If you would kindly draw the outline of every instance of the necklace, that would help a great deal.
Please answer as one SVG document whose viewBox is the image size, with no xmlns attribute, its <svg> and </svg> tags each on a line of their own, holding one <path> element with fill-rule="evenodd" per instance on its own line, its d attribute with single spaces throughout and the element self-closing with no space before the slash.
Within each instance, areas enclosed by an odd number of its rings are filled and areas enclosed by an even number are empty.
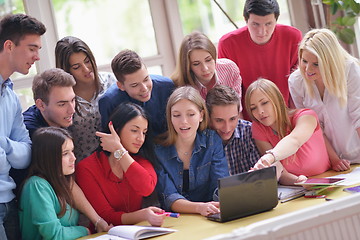
<svg viewBox="0 0 360 240">
<path fill-rule="evenodd" d="M 185 147 L 177 146 L 175 144 L 175 147 L 179 157 L 180 157 L 181 160 L 182 157 L 180 156 L 184 156 L 183 157 L 184 158 L 189 158 L 191 155 L 193 150 L 193 146 L 185 146 L 187 147 L 183 146 Z M 185 149 L 189 151 L 183 151 L 181 150 L 186 150 Z"/>
<path fill-rule="evenodd" d="M 278 135 L 277 131 L 273 130 L 274 129 L 271 129 L 273 133 L 273 134 L 277 136 Z"/>
<path fill-rule="evenodd" d="M 184 152 L 177 150 L 178 152 L 179 153 L 184 155 L 187 156 L 191 153 L 189 152 Z"/>
</svg>

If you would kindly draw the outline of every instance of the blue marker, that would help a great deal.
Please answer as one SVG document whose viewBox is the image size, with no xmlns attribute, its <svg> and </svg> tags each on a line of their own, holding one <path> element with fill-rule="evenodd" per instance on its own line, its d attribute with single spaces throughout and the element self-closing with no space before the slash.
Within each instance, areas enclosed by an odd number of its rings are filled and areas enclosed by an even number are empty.
<svg viewBox="0 0 360 240">
<path fill-rule="evenodd" d="M 169 217 L 171 217 L 178 218 L 180 215 L 180 213 L 165 212 L 161 213 L 155 213 L 159 215 L 160 215 L 164 214 Z"/>
</svg>

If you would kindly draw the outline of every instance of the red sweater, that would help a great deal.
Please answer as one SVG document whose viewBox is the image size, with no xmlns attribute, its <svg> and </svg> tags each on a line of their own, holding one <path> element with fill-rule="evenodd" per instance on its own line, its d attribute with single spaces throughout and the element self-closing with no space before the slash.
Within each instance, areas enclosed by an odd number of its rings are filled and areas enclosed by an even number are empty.
<svg viewBox="0 0 360 240">
<path fill-rule="evenodd" d="M 109 164 L 108 158 L 103 152 L 99 153 L 94 153 L 77 164 L 76 169 L 76 181 L 83 191 L 90 203 L 101 217 L 110 224 L 111 222 L 114 226 L 122 224 L 121 219 L 122 214 L 139 210 L 141 207 L 143 197 L 150 195 L 153 192 L 157 182 L 157 176 L 151 163 L 140 156 L 132 156 L 135 160 L 124 174 L 123 180 L 121 180 L 113 174 Z"/>
<path fill-rule="evenodd" d="M 288 85 L 288 78 L 291 72 L 297 67 L 298 57 L 298 45 L 302 38 L 301 32 L 296 28 L 289 26 L 277 24 L 272 37 L 269 42 L 263 45 L 258 45 L 252 41 L 247 26 L 241 28 L 224 35 L 220 40 L 218 44 L 218 52 L 219 58 L 228 58 L 235 62 L 239 67 L 243 85 L 242 90 L 244 96 L 249 85 L 260 77 L 262 77 L 272 81 L 278 86 L 285 99 L 286 103 L 288 103 L 290 95 Z M 249 119 L 244 108 L 243 113 L 247 120 Z M 242 99 L 243 105 L 244 107 L 244 97 Z"/>
</svg>

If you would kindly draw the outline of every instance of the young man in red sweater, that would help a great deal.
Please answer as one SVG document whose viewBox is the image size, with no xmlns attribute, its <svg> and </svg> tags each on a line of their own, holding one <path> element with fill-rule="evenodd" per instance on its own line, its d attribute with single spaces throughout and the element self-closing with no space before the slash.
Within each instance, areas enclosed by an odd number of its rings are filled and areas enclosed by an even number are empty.
<svg viewBox="0 0 360 240">
<path fill-rule="evenodd" d="M 276 23 L 280 13 L 279 6 L 276 0 L 247 0 L 244 7 L 243 15 L 246 22 L 246 26 L 226 34 L 221 38 L 218 44 L 218 52 L 219 58 L 228 58 L 235 62 L 239 67 L 243 82 L 242 92 L 244 96 L 248 86 L 260 77 L 268 79 L 272 81 L 278 86 L 288 105 L 293 106 L 289 92 L 288 85 L 288 77 L 293 70 L 297 67 L 298 57 L 298 45 L 302 38 L 301 32 L 296 28 Z M 243 110 L 244 119 L 249 120 L 247 113 Z"/>
</svg>

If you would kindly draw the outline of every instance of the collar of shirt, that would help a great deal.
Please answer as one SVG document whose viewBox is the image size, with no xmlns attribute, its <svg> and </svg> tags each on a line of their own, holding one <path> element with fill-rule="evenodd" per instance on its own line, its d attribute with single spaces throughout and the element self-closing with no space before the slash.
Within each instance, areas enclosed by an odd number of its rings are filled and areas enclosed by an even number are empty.
<svg viewBox="0 0 360 240">
<path fill-rule="evenodd" d="M 226 146 L 233 141 L 233 139 L 237 138 L 240 139 L 241 137 L 241 132 L 239 128 L 243 127 L 241 126 L 242 122 L 241 121 L 243 120 L 239 119 L 238 124 L 236 127 L 232 136 L 227 142 L 227 143 L 223 145 Z"/>
<path fill-rule="evenodd" d="M 196 82 L 195 82 L 198 88 L 200 89 L 205 88 L 203 89 L 207 89 L 206 86 L 205 86 L 198 80 L 196 76 L 195 75 Z M 213 87 L 217 85 L 218 85 L 218 78 L 216 70 L 214 73 L 215 78 L 215 82 L 213 86 Z"/>
<path fill-rule="evenodd" d="M 193 152 L 191 153 L 196 153 L 200 151 L 202 147 L 203 148 L 206 148 L 206 136 L 203 135 L 205 134 L 201 134 L 200 135 L 199 130 L 196 135 Z M 176 150 L 175 145 L 172 145 L 170 149 L 168 154 L 169 156 L 168 160 L 179 157 L 178 156 L 178 154 Z"/>
</svg>

